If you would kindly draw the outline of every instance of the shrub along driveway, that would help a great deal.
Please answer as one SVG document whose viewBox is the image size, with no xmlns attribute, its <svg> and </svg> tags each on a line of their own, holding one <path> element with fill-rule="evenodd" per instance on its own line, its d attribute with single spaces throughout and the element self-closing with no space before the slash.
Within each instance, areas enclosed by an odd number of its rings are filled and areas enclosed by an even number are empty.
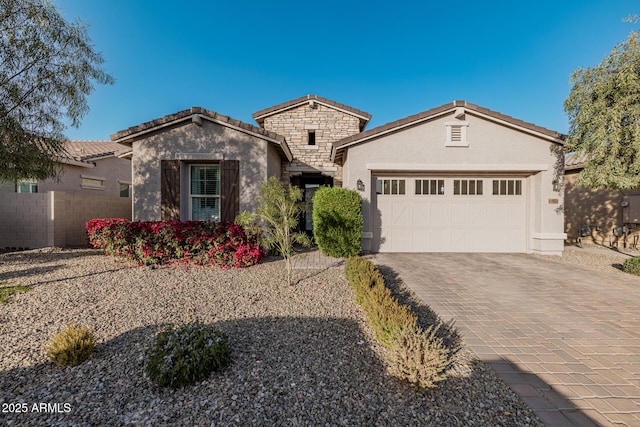
<svg viewBox="0 0 640 427">
<path fill-rule="evenodd" d="M 509 386 L 520 395 L 548 426 L 626 425 L 640 426 L 640 278 L 616 273 L 601 272 L 540 257 L 521 254 L 377 254 L 374 260 L 385 274 L 396 274 L 444 320 L 454 319 L 466 343 L 482 360 L 488 363 Z"/>
</svg>

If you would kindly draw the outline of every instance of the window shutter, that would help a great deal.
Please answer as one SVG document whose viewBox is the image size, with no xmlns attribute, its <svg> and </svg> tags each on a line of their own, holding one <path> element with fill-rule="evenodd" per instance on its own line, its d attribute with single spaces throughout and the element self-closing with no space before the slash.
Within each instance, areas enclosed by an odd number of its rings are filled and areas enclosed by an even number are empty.
<svg viewBox="0 0 640 427">
<path fill-rule="evenodd" d="M 180 160 L 161 160 L 161 219 L 165 221 L 180 221 Z"/>
<path fill-rule="evenodd" d="M 221 172 L 221 220 L 226 221 L 233 221 L 239 212 L 239 160 L 224 160 L 220 162 Z"/>
</svg>

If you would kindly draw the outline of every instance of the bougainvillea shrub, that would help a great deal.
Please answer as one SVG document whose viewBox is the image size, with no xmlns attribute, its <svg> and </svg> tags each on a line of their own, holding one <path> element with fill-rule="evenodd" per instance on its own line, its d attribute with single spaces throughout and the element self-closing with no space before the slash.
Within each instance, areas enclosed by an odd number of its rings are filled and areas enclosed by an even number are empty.
<svg viewBox="0 0 640 427">
<path fill-rule="evenodd" d="M 258 230 L 246 230 L 238 224 L 227 222 L 175 221 L 131 221 L 124 219 L 97 219 L 87 222 L 86 229 L 91 247 L 104 249 L 107 255 L 125 258 L 143 265 L 163 264 L 177 262 L 218 265 L 225 268 L 232 267 L 245 267 L 261 262 L 266 252 L 258 243 Z"/>
</svg>

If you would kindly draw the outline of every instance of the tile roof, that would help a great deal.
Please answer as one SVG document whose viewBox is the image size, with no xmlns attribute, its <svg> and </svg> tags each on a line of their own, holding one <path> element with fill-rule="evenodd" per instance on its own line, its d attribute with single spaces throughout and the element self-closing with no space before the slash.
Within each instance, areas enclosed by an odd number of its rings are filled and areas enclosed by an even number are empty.
<svg viewBox="0 0 640 427">
<path fill-rule="evenodd" d="M 106 140 L 70 140 L 63 143 L 64 148 L 68 157 L 76 161 L 85 162 L 96 158 L 117 156 L 129 150 L 129 147 L 118 143 Z"/>
<path fill-rule="evenodd" d="M 310 101 L 316 101 L 327 106 L 347 112 L 360 118 L 360 130 L 364 129 L 368 121 L 371 119 L 372 115 L 363 111 L 314 94 L 310 94 L 261 110 L 252 114 L 252 116 L 258 124 L 262 125 L 265 117 L 290 108 L 293 108 Z"/>
<path fill-rule="evenodd" d="M 450 103 L 445 104 L 377 127 L 348 137 L 333 143 L 333 154 L 335 158 L 340 159 L 344 150 L 347 146 L 357 144 L 384 134 L 397 131 L 405 127 L 415 125 L 431 119 L 437 116 L 446 114 L 452 112 L 461 107 L 469 114 L 477 114 L 507 123 L 516 127 L 544 135 L 551 138 L 560 144 L 564 139 L 564 135 L 537 125 L 523 121 L 507 115 L 461 100 L 457 100 Z"/>
<path fill-rule="evenodd" d="M 154 130 L 180 123 L 189 119 L 196 115 L 224 125 L 241 129 L 265 139 L 269 139 L 276 143 L 285 156 L 291 160 L 292 156 L 288 146 L 284 137 L 276 133 L 254 125 L 246 123 L 204 108 L 195 106 L 188 109 L 182 110 L 129 128 L 115 133 L 110 136 L 111 140 L 126 144 L 131 144 L 136 137 Z"/>
<path fill-rule="evenodd" d="M 565 170 L 574 170 L 583 168 L 586 162 L 587 158 L 586 153 L 578 153 L 574 152 L 572 153 L 565 154 L 564 160 L 565 164 Z"/>
</svg>

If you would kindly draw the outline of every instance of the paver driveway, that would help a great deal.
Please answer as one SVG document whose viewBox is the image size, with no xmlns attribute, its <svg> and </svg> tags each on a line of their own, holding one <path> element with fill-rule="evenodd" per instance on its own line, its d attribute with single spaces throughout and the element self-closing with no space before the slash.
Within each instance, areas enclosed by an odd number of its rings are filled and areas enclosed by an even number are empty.
<svg viewBox="0 0 640 427">
<path fill-rule="evenodd" d="M 605 273 L 525 254 L 377 254 L 374 261 L 381 267 L 392 270 L 444 320 L 454 319 L 467 345 L 483 360 L 490 364 L 498 374 L 540 417 L 549 426 L 627 425 L 640 427 L 640 278 L 615 273 Z"/>
</svg>

